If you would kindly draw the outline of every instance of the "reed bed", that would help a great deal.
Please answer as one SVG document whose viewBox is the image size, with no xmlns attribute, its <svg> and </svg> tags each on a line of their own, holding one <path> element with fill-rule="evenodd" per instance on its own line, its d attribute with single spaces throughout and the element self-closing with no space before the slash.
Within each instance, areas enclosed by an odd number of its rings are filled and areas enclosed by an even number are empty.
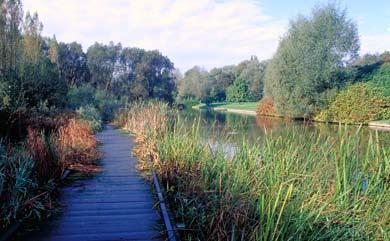
<svg viewBox="0 0 390 241">
<path fill-rule="evenodd" d="M 200 138 L 197 125 L 185 128 L 174 116 L 166 105 L 159 103 L 138 103 L 134 107 L 122 112 L 118 119 L 120 124 L 135 135 L 137 142 L 136 154 L 140 156 L 143 167 L 153 165 L 164 185 L 170 208 L 177 224 L 181 224 L 180 236 L 184 240 L 313 240 L 390 240 L 390 149 L 380 145 L 376 135 L 367 136 L 368 140 L 362 140 L 358 129 L 352 133 L 341 127 L 335 136 L 324 136 L 317 134 L 303 135 L 295 129 L 282 137 L 267 132 L 263 144 L 242 143 L 231 157 L 226 156 L 223 150 L 212 148 Z"/>
<path fill-rule="evenodd" d="M 39 219 L 45 216 L 50 215 L 50 211 L 55 209 L 56 188 L 58 183 L 65 168 L 85 172 L 93 172 L 101 170 L 94 163 L 101 155 L 96 149 L 98 143 L 89 124 L 82 120 L 70 118 L 65 121 L 61 126 L 49 133 L 43 129 L 28 127 L 26 140 L 17 144 L 9 142 L 5 140 L 0 140 L 0 232 L 7 228 L 13 222 L 27 218 Z"/>
<path fill-rule="evenodd" d="M 61 127 L 58 131 L 56 135 L 56 145 L 58 152 L 59 161 L 62 165 L 67 167 L 69 169 L 86 172 L 92 172 L 99 171 L 102 169 L 95 165 L 95 161 L 101 157 L 101 153 L 97 149 L 98 142 L 90 125 L 87 121 L 75 119 L 70 119 L 67 124 Z"/>
</svg>

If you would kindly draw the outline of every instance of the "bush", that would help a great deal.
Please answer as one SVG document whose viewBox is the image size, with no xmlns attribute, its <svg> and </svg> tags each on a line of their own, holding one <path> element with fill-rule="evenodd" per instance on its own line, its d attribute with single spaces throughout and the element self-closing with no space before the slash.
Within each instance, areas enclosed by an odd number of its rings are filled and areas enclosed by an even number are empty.
<svg viewBox="0 0 390 241">
<path fill-rule="evenodd" d="M 252 100 L 251 92 L 250 91 L 248 86 L 243 79 L 238 78 L 234 81 L 233 85 L 228 88 L 227 95 L 227 100 L 230 102 L 248 102 Z"/>
<path fill-rule="evenodd" d="M 34 166 L 33 170 L 34 172 L 34 176 L 38 182 L 39 185 L 43 185 L 50 180 L 54 180 L 58 179 L 61 175 L 63 169 L 58 159 L 56 146 L 52 140 L 52 136 L 48 136 L 42 131 L 40 132 L 31 128 L 28 128 L 27 144 L 27 148 L 30 155 L 34 161 Z"/>
<path fill-rule="evenodd" d="M 90 85 L 83 85 L 78 87 L 76 86 L 71 87 L 68 93 L 68 107 L 72 109 L 76 109 L 82 106 L 90 105 L 95 103 L 95 89 Z"/>
<path fill-rule="evenodd" d="M 81 119 L 87 121 L 94 133 L 95 132 L 100 131 L 102 128 L 102 120 L 100 112 L 92 105 L 86 105 L 88 106 L 83 106 L 77 109 L 76 111 Z"/>
<path fill-rule="evenodd" d="M 338 122 L 352 124 L 366 124 L 371 121 L 375 120 L 390 119 L 390 96 L 386 95 L 386 88 L 380 87 L 372 83 L 360 83 L 349 86 L 338 94 L 334 102 L 332 102 L 328 108 L 320 112 L 315 118 L 317 121 Z"/>
<path fill-rule="evenodd" d="M 100 153 L 96 149 L 98 143 L 88 122 L 83 120 L 70 119 L 68 124 L 60 128 L 58 132 L 57 131 L 56 145 L 60 162 L 64 164 L 68 169 L 85 170 L 91 170 L 91 166 L 95 170 L 97 168 L 93 165 L 95 160 L 96 160 L 100 157 Z"/>
<path fill-rule="evenodd" d="M 48 180 L 40 186 L 36 171 L 40 171 L 38 165 L 30 154 L 25 145 L 11 146 L 6 147 L 5 143 L 0 143 L 0 229 L 5 228 L 15 221 L 24 218 L 32 217 L 40 219 L 42 215 L 42 212 L 52 208 L 52 201 L 50 195 L 55 186 L 52 180 Z M 32 150 L 33 146 L 28 148 Z"/>
<path fill-rule="evenodd" d="M 95 102 L 101 114 L 103 122 L 104 121 L 110 121 L 114 119 L 115 113 L 117 109 L 121 106 L 120 102 L 116 99 L 114 95 L 106 91 L 102 90 L 98 90 L 95 94 Z"/>
<path fill-rule="evenodd" d="M 257 116 L 279 116 L 279 115 L 276 110 L 273 99 L 270 97 L 264 97 L 264 98 L 260 100 L 257 106 L 256 112 L 257 114 Z"/>
</svg>

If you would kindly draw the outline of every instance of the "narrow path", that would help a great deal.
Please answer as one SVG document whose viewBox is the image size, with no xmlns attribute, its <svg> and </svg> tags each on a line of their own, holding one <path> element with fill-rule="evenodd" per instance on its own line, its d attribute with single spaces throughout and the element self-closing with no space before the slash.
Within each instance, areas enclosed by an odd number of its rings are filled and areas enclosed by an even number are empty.
<svg viewBox="0 0 390 241">
<path fill-rule="evenodd" d="M 105 154 L 102 160 L 103 172 L 90 179 L 77 181 L 70 186 L 63 189 L 62 201 L 65 206 L 62 215 L 51 222 L 42 232 L 38 234 L 35 240 L 46 241 L 76 241 L 149 240 L 162 240 L 159 230 L 163 229 L 158 211 L 154 209 L 155 200 L 149 186 L 136 170 L 136 159 L 131 156 L 132 140 L 127 136 L 107 125 L 105 130 L 97 135 L 102 144 L 100 150 Z"/>
</svg>

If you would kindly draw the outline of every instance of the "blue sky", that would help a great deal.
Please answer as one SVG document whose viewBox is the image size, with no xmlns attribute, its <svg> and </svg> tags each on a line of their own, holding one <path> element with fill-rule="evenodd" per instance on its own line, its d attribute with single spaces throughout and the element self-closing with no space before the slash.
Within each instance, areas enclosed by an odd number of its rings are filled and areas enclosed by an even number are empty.
<svg viewBox="0 0 390 241">
<path fill-rule="evenodd" d="M 262 0 L 257 2 L 263 7 L 265 13 L 278 18 L 282 18 L 286 17 L 291 18 L 300 14 L 309 15 L 312 7 L 318 4 L 334 3 L 342 8 L 346 8 L 349 17 L 357 22 L 358 22 L 360 32 L 368 34 L 379 34 L 385 31 L 390 32 L 390 0 L 352 0 L 324 1 L 300 0 L 284 1 Z"/>
<path fill-rule="evenodd" d="M 270 59 L 275 52 L 280 38 L 287 30 L 289 20 L 300 14 L 308 15 L 316 4 L 325 3 L 330 1 L 293 0 L 182 0 L 43 0 L 24 0 L 24 10 L 37 11 L 44 26 L 43 34 L 50 36 L 55 35 L 59 41 L 67 42 L 76 41 L 81 43 L 85 50 L 96 41 L 106 43 L 110 41 L 121 42 L 123 46 L 138 47 L 149 49 L 157 49 L 169 57 L 182 72 L 197 64 L 208 69 L 225 65 L 235 64 L 255 54 L 260 59 Z M 361 53 L 374 52 L 381 52 L 385 50 L 390 50 L 390 0 L 339 0 L 333 1 L 342 8 L 347 8 L 348 16 L 358 24 L 361 43 Z"/>
</svg>

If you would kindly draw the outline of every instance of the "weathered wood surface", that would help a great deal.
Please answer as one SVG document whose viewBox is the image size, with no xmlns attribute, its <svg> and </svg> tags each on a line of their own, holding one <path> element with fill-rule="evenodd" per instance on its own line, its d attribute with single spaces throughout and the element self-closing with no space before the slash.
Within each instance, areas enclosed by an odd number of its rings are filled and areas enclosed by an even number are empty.
<svg viewBox="0 0 390 241">
<path fill-rule="evenodd" d="M 97 135 L 102 144 L 100 150 L 105 154 L 102 160 L 103 172 L 90 179 L 76 181 L 63 189 L 62 202 L 65 206 L 62 213 L 29 240 L 44 241 L 75 241 L 150 240 L 163 240 L 162 234 L 163 226 L 159 213 L 154 207 L 156 201 L 149 186 L 136 169 L 136 159 L 131 156 L 132 140 L 127 136 L 107 125 L 105 130 Z"/>
</svg>

